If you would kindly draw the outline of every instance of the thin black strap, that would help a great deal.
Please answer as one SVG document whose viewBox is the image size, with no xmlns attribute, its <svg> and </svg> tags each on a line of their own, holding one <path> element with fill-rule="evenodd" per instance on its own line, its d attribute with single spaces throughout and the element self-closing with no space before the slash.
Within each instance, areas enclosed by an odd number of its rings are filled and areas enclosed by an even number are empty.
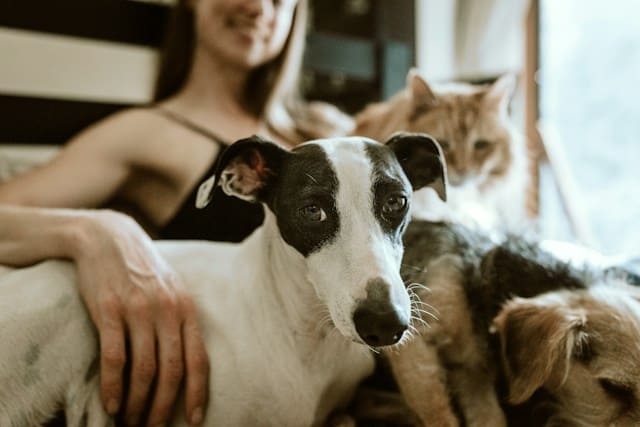
<svg viewBox="0 0 640 427">
<path fill-rule="evenodd" d="M 154 111 L 163 116 L 175 122 L 192 131 L 204 136 L 209 139 L 221 145 L 228 146 L 226 145 L 230 145 L 221 138 L 213 133 L 209 130 L 197 124 L 183 116 L 165 108 L 156 105 L 156 106 L 150 110 Z"/>
</svg>

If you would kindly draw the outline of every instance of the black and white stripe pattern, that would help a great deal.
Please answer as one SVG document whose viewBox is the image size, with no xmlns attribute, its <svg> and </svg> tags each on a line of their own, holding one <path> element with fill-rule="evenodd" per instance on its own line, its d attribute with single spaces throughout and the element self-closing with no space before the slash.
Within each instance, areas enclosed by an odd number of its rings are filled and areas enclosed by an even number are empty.
<svg viewBox="0 0 640 427">
<path fill-rule="evenodd" d="M 63 0 L 52 2 L 33 0 L 10 0 L 0 3 L 0 55 L 3 59 L 0 69 L 0 114 L 3 122 L 0 143 L 25 144 L 61 144 L 90 123 L 122 107 L 148 102 L 151 98 L 157 63 L 157 47 L 160 43 L 168 8 L 162 4 L 123 0 Z"/>
<path fill-rule="evenodd" d="M 84 127 L 121 108 L 150 102 L 157 68 L 157 58 L 172 0 L 58 0 L 54 1 L 32 0 L 2 0 L 0 4 L 0 110 L 0 144 L 62 144 Z M 386 97 L 402 86 L 411 58 L 409 47 L 383 36 L 370 40 L 317 32 L 309 35 L 304 61 L 306 69 L 323 74 L 352 78 L 379 86 L 378 94 Z M 400 11 L 414 10 L 409 1 Z M 316 94 L 316 98 L 323 99 L 322 94 Z"/>
</svg>

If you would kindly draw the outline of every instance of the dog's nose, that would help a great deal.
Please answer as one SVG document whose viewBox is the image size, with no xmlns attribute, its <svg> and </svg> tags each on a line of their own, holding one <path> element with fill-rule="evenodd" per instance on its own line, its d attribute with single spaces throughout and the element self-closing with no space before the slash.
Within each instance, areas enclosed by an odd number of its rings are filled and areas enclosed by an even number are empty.
<svg viewBox="0 0 640 427">
<path fill-rule="evenodd" d="M 396 310 L 389 306 L 383 310 L 372 308 L 363 303 L 354 313 L 353 318 L 356 330 L 362 339 L 369 345 L 376 347 L 390 345 L 397 343 L 401 338 L 404 332 L 408 327 L 407 319 L 403 319 Z"/>
</svg>

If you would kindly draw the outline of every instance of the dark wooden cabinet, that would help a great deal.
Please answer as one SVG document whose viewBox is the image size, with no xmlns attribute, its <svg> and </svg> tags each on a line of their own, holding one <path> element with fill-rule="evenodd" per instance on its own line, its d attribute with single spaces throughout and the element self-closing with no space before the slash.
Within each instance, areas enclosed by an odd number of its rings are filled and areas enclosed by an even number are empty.
<svg viewBox="0 0 640 427">
<path fill-rule="evenodd" d="M 308 98 L 328 101 L 350 112 L 358 111 L 367 103 L 387 98 L 404 86 L 406 74 L 415 61 L 415 0 L 312 0 L 311 7 L 310 30 L 306 55 L 303 84 L 305 93 Z"/>
</svg>

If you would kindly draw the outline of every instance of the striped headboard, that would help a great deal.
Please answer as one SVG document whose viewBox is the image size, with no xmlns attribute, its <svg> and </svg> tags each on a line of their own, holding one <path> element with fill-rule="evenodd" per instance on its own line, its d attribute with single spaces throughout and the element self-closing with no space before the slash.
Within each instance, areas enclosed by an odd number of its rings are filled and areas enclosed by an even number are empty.
<svg viewBox="0 0 640 427">
<path fill-rule="evenodd" d="M 150 99 L 156 64 L 156 48 L 160 42 L 168 8 L 160 4 L 118 0 L 62 0 L 52 1 L 30 0 L 4 0 L 0 5 L 0 55 L 3 59 L 0 68 L 0 142 L 15 144 L 62 144 L 79 130 L 100 118 L 124 106 L 146 102 Z"/>
</svg>

